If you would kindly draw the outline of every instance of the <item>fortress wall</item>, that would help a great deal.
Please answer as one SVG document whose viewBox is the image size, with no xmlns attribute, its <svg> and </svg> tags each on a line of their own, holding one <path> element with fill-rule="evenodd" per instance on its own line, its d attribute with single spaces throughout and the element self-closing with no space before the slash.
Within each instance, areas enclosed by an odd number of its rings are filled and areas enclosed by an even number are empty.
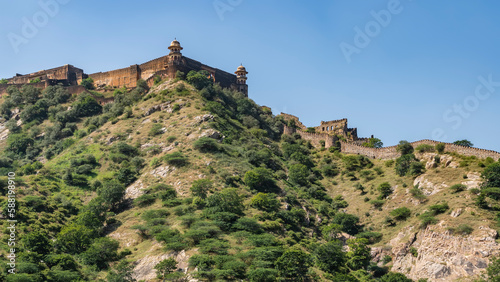
<svg viewBox="0 0 500 282">
<path fill-rule="evenodd" d="M 106 72 L 101 72 L 88 75 L 94 80 L 95 85 L 103 85 L 103 84 L 115 87 L 120 87 L 124 86 L 129 87 L 135 87 L 138 79 L 138 71 L 137 64 L 129 67 L 110 71 Z"/>
<path fill-rule="evenodd" d="M 380 148 L 371 148 L 365 147 L 351 143 L 341 142 L 341 151 L 345 153 L 358 154 L 364 155 L 372 158 L 385 159 L 393 159 L 399 157 L 400 153 L 396 151 L 397 146 L 393 146 Z M 490 157 L 497 161 L 500 159 L 500 153 L 495 151 L 477 148 L 469 147 L 462 146 L 451 143 L 445 143 L 445 152 L 453 152 L 457 153 L 461 155 L 470 156 L 475 156 L 479 158 L 484 159 Z M 416 141 L 411 143 L 410 144 L 415 148 L 420 145 L 423 144 L 434 146 L 437 144 L 442 143 L 437 141 L 425 139 L 425 140 Z"/>
<path fill-rule="evenodd" d="M 163 56 L 163 57 L 158 58 L 139 65 L 140 73 L 140 78 L 147 80 L 155 75 L 156 72 L 164 70 L 167 62 L 167 56 Z"/>
<path fill-rule="evenodd" d="M 287 114 L 282 112 L 281 111 L 280 116 L 283 116 L 285 120 L 295 120 L 295 124 L 300 128 L 304 130 L 306 129 L 306 126 L 302 124 L 299 120 L 299 118 L 293 115 L 289 114 Z"/>
</svg>

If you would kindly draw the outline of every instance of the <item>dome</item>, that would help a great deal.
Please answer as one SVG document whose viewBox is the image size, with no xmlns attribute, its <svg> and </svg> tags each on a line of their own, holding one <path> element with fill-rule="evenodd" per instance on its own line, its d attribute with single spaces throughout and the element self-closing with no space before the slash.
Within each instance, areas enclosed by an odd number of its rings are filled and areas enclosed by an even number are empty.
<svg viewBox="0 0 500 282">
<path fill-rule="evenodd" d="M 181 50 L 183 49 L 180 44 L 180 42 L 175 39 L 174 38 L 174 42 L 173 40 L 168 48 L 169 49 L 176 48 Z"/>
<path fill-rule="evenodd" d="M 245 70 L 247 69 L 243 66 L 241 65 L 237 68 L 236 72 L 242 72 L 249 73 Z"/>
</svg>

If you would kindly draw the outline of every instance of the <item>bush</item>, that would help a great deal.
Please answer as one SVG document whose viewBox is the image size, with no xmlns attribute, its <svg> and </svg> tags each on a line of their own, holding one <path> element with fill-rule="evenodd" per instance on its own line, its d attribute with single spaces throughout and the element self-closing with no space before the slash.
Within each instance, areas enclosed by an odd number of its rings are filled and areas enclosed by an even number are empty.
<svg viewBox="0 0 500 282">
<path fill-rule="evenodd" d="M 165 132 L 163 130 L 163 125 L 158 123 L 155 123 L 151 128 L 148 134 L 150 136 L 154 136 L 159 135 Z"/>
<path fill-rule="evenodd" d="M 428 152 L 433 152 L 435 149 L 435 147 L 427 144 L 420 144 L 422 145 L 418 145 L 415 149 L 417 151 L 421 153 Z"/>
<path fill-rule="evenodd" d="M 156 197 L 153 195 L 147 194 L 145 194 L 140 196 L 134 200 L 134 205 L 140 207 L 145 207 L 151 205 L 156 201 Z"/>
<path fill-rule="evenodd" d="M 200 90 L 211 85 L 212 85 L 213 81 L 209 78 L 210 74 L 206 71 L 202 70 L 202 71 L 195 72 L 197 71 L 191 71 L 187 74 L 186 79 L 188 83 L 192 85 L 198 90 Z"/>
<path fill-rule="evenodd" d="M 244 181 L 246 185 L 250 187 L 251 189 L 256 190 L 260 192 L 266 192 L 274 190 L 276 186 L 273 177 L 272 173 L 270 170 L 260 167 L 246 172 L 244 177 Z"/>
<path fill-rule="evenodd" d="M 167 162 L 167 163 L 174 166 L 179 167 L 187 165 L 188 161 L 187 157 L 185 156 L 180 152 L 173 152 L 175 153 L 167 154 L 162 158 Z"/>
<path fill-rule="evenodd" d="M 410 189 L 410 193 L 411 193 L 413 197 L 420 201 L 422 201 L 426 199 L 427 198 L 422 191 L 422 190 L 417 187 L 413 187 L 415 188 Z"/>
<path fill-rule="evenodd" d="M 500 187 L 500 163 L 496 161 L 496 163 L 491 164 L 486 167 L 482 174 L 482 178 L 485 180 L 484 187 Z"/>
<path fill-rule="evenodd" d="M 434 215 L 440 214 L 446 212 L 449 208 L 448 203 L 444 203 L 440 204 L 431 205 L 429 208 L 429 209 L 433 215 Z"/>
<path fill-rule="evenodd" d="M 301 164 L 295 164 L 290 167 L 289 172 L 289 177 L 290 181 L 302 186 L 307 186 L 309 182 L 308 179 L 309 174 L 309 170 L 305 165 Z"/>
<path fill-rule="evenodd" d="M 472 233 L 474 229 L 469 225 L 465 224 L 461 224 L 455 229 L 451 229 L 449 230 L 453 232 L 451 233 L 462 235 L 468 235 Z"/>
<path fill-rule="evenodd" d="M 207 179 L 200 179 L 193 182 L 191 187 L 190 189 L 193 196 L 199 197 L 204 200 L 207 196 L 208 191 L 213 187 L 213 183 L 211 180 Z"/>
<path fill-rule="evenodd" d="M 385 183 L 380 184 L 378 188 L 377 188 L 380 193 L 379 199 L 384 199 L 391 195 L 393 191 L 392 190 L 391 185 L 387 182 L 383 182 Z"/>
<path fill-rule="evenodd" d="M 81 85 L 86 89 L 89 90 L 93 90 L 94 88 L 94 83 L 93 79 L 89 77 L 90 78 L 83 79 L 80 84 Z"/>
<path fill-rule="evenodd" d="M 421 228 L 424 228 L 430 225 L 437 223 L 437 219 L 429 213 L 425 213 L 421 215 L 420 214 L 421 224 Z"/>
<path fill-rule="evenodd" d="M 368 240 L 369 244 L 373 244 L 378 242 L 382 239 L 383 235 L 380 233 L 378 232 L 366 231 L 364 232 L 359 233 L 355 236 L 358 238 L 363 238 Z"/>
<path fill-rule="evenodd" d="M 258 193 L 257 195 L 253 196 L 250 202 L 250 206 L 251 206 L 260 210 L 267 211 L 267 212 L 278 211 L 280 207 L 280 204 L 278 200 L 274 194 L 262 193 Z"/>
<path fill-rule="evenodd" d="M 406 207 L 401 207 L 393 210 L 390 214 L 397 220 L 406 220 L 409 216 L 410 218 L 411 213 L 410 209 Z"/>
<path fill-rule="evenodd" d="M 349 214 L 343 213 L 338 213 L 333 217 L 332 222 L 333 224 L 337 224 L 341 226 L 343 231 L 351 235 L 355 235 L 359 232 L 359 228 L 358 223 L 359 223 L 359 219 L 357 216 Z"/>
<path fill-rule="evenodd" d="M 202 137 L 197 140 L 193 143 L 194 148 L 202 152 L 215 152 L 219 151 L 219 145 L 214 139 L 207 137 Z"/>
<path fill-rule="evenodd" d="M 396 148 L 397 151 L 401 153 L 402 156 L 405 155 L 413 153 L 414 149 L 412 145 L 407 141 L 403 140 L 404 141 L 400 141 Z"/>
<path fill-rule="evenodd" d="M 369 202 L 376 208 L 381 208 L 385 202 L 385 200 L 373 200 Z"/>
<path fill-rule="evenodd" d="M 456 184 L 454 185 L 453 185 L 448 189 L 452 190 L 452 193 L 457 193 L 463 191 L 465 191 L 467 188 L 467 186 L 462 184 Z"/>
<path fill-rule="evenodd" d="M 444 153 L 445 148 L 445 144 L 443 143 L 438 143 L 440 144 L 436 144 L 435 147 L 436 151 L 440 154 Z"/>
</svg>

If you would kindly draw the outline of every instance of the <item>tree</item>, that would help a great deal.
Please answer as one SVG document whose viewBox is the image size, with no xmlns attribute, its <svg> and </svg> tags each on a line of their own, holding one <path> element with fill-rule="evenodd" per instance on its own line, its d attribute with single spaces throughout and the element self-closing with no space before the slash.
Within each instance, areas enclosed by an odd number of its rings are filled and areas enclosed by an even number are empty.
<svg viewBox="0 0 500 282">
<path fill-rule="evenodd" d="M 233 188 L 227 188 L 219 192 L 214 193 L 214 194 L 207 198 L 207 212 L 211 213 L 222 212 L 228 212 L 236 214 L 242 214 L 244 209 L 243 203 L 243 199 L 237 194 L 237 189 Z"/>
<path fill-rule="evenodd" d="M 440 154 L 444 153 L 445 147 L 446 145 L 443 143 L 439 143 L 435 145 L 435 147 L 436 151 Z"/>
<path fill-rule="evenodd" d="M 303 164 L 294 164 L 290 167 L 289 172 L 289 177 L 290 181 L 302 186 L 307 186 L 308 184 L 309 169 Z"/>
<path fill-rule="evenodd" d="M 416 161 L 416 159 L 414 155 L 410 153 L 411 154 L 406 154 L 396 159 L 396 163 L 395 167 L 396 173 L 400 176 L 405 176 L 409 171 L 412 164 L 412 163 Z"/>
<path fill-rule="evenodd" d="M 190 71 L 187 75 L 186 79 L 189 84 L 193 85 L 196 89 L 200 90 L 212 84 L 213 82 L 210 78 L 209 79 L 210 75 L 207 71 L 202 70 L 202 71 L 195 72 L 197 71 Z"/>
<path fill-rule="evenodd" d="M 133 278 L 133 266 L 128 263 L 127 261 L 123 260 L 115 267 L 115 269 L 110 271 L 106 277 L 107 282 L 136 282 L 136 279 Z"/>
<path fill-rule="evenodd" d="M 337 224 L 341 226 L 342 226 L 342 231 L 343 231 L 351 235 L 354 235 L 358 233 L 360 227 L 358 226 L 359 220 L 357 216 L 345 213 L 339 212 L 333 217 L 332 222 L 333 224 Z"/>
<path fill-rule="evenodd" d="M 380 194 L 379 198 L 381 199 L 385 199 L 386 198 L 391 194 L 392 194 L 392 189 L 391 185 L 387 182 L 383 182 L 385 183 L 380 184 L 378 188 L 377 188 L 381 194 Z"/>
<path fill-rule="evenodd" d="M 383 142 L 380 139 L 376 138 L 370 138 L 369 137 L 368 142 L 363 143 L 362 145 L 366 147 L 375 148 L 381 148 L 383 146 Z"/>
<path fill-rule="evenodd" d="M 276 268 L 280 276 L 286 279 L 299 280 L 306 281 L 307 273 L 311 264 L 312 260 L 311 255 L 297 248 L 290 248 L 283 253 L 283 255 L 276 260 Z"/>
<path fill-rule="evenodd" d="M 86 117 L 91 116 L 102 113 L 102 107 L 92 96 L 88 95 L 81 95 L 78 101 L 73 104 L 76 114 L 79 117 Z"/>
<path fill-rule="evenodd" d="M 262 192 L 270 191 L 275 188 L 275 183 L 271 171 L 265 168 L 260 167 L 246 172 L 244 177 L 244 181 L 246 185 L 247 185 L 252 189 Z"/>
<path fill-rule="evenodd" d="M 401 155 L 404 155 L 413 153 L 414 149 L 413 146 L 407 141 L 403 140 L 401 141 L 400 141 L 396 148 L 397 151 L 401 153 Z"/>
<path fill-rule="evenodd" d="M 367 245 L 369 240 L 362 238 L 358 238 L 354 239 L 348 239 L 349 252 L 347 254 L 347 260 L 346 265 L 352 270 L 366 269 L 370 262 L 371 258 L 370 248 Z"/>
<path fill-rule="evenodd" d="M 163 279 L 164 282 L 168 275 L 177 269 L 177 261 L 173 258 L 169 258 L 163 260 L 157 264 L 154 268 L 156 270 L 157 278 L 162 279 Z"/>
<path fill-rule="evenodd" d="M 453 143 L 453 144 L 467 147 L 473 147 L 473 143 L 470 141 L 465 139 L 463 140 L 458 140 L 454 142 Z"/>
<path fill-rule="evenodd" d="M 485 187 L 500 187 L 500 164 L 499 162 L 488 165 L 482 173 L 482 177 L 485 181 L 486 182 L 482 185 Z"/>
<path fill-rule="evenodd" d="M 405 220 L 411 215 L 411 211 L 409 208 L 405 207 L 401 207 L 393 210 L 390 214 L 397 220 Z"/>
<path fill-rule="evenodd" d="M 80 84 L 81 85 L 86 89 L 89 90 L 93 90 L 94 88 L 94 81 L 93 79 L 89 77 L 90 78 L 83 79 Z"/>
<path fill-rule="evenodd" d="M 101 197 L 108 206 L 112 207 L 114 206 L 122 200 L 125 194 L 125 186 L 116 179 L 110 179 L 112 180 L 107 179 L 109 180 L 104 181 L 101 187 L 97 190 L 97 194 Z"/>
<path fill-rule="evenodd" d="M 500 257 L 495 257 L 490 260 L 490 264 L 488 266 L 486 270 L 486 277 L 483 277 L 488 280 L 486 281 L 496 282 L 500 282 Z"/>
<path fill-rule="evenodd" d="M 342 250 L 342 243 L 338 240 L 334 240 L 324 244 L 318 246 L 314 253 L 316 261 L 316 264 L 321 270 L 332 274 L 341 270 L 345 263 L 346 259 L 345 254 Z"/>
<path fill-rule="evenodd" d="M 252 197 L 250 204 L 251 206 L 264 211 L 271 212 L 279 210 L 280 206 L 280 202 L 279 201 L 274 194 L 268 193 L 263 193 L 259 192 L 258 194 Z"/>
<path fill-rule="evenodd" d="M 15 154 L 19 155 L 23 155 L 25 154 L 27 149 L 34 145 L 34 140 L 26 135 L 25 133 L 20 133 L 22 134 L 11 134 L 8 136 L 7 143 L 8 143 L 7 150 L 14 153 Z"/>
<path fill-rule="evenodd" d="M 51 242 L 48 237 L 48 235 L 41 232 L 37 230 L 35 230 L 24 235 L 21 240 L 26 251 L 27 250 L 28 251 L 37 253 L 41 255 L 45 255 L 50 253 L 52 248 L 51 243 Z"/>
<path fill-rule="evenodd" d="M 190 189 L 193 196 L 198 197 L 205 199 L 207 196 L 208 191 L 213 187 L 213 183 L 211 180 L 207 179 L 202 179 L 194 181 Z"/>
<path fill-rule="evenodd" d="M 81 256 L 84 263 L 88 265 L 93 265 L 102 270 L 108 268 L 108 262 L 118 259 L 117 251 L 119 247 L 119 242 L 113 239 L 107 237 L 103 237 L 95 240 L 95 241 Z"/>
<path fill-rule="evenodd" d="M 40 89 L 37 88 L 31 85 L 24 85 L 21 89 L 22 95 L 24 102 L 29 104 L 33 104 L 37 101 L 40 94 Z"/>
<path fill-rule="evenodd" d="M 94 231 L 83 226 L 75 224 L 73 224 L 62 229 L 60 233 L 57 235 L 57 239 L 55 243 L 57 249 L 70 254 L 77 254 L 82 252 L 86 250 L 89 245 L 90 245 L 95 234 Z"/>
</svg>

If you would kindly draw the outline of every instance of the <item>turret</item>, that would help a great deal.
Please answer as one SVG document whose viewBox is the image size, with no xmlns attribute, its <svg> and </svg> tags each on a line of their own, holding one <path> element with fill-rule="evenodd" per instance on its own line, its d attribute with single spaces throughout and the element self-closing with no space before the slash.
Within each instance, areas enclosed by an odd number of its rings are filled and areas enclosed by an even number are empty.
<svg viewBox="0 0 500 282">
<path fill-rule="evenodd" d="M 248 96 L 248 86 L 246 82 L 247 80 L 247 76 L 246 76 L 248 73 L 245 68 L 244 66 L 240 65 L 237 69 L 235 73 L 236 75 L 236 84 L 237 90 L 244 94 L 247 98 Z"/>
<path fill-rule="evenodd" d="M 183 49 L 180 44 L 175 38 L 174 41 L 173 40 L 168 48 L 170 51 L 169 55 L 168 55 L 170 60 L 173 61 L 180 61 L 182 56 L 182 53 L 179 51 L 183 50 Z"/>
</svg>

